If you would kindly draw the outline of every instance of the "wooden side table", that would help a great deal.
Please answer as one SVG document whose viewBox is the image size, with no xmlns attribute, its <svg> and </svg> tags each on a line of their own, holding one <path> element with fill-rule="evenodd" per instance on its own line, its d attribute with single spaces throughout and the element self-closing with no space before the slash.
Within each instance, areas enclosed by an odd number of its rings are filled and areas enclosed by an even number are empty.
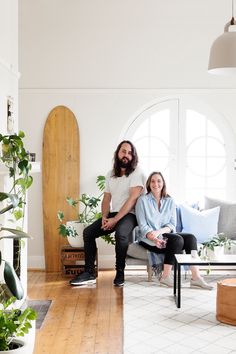
<svg viewBox="0 0 236 354">
<path fill-rule="evenodd" d="M 232 279 L 225 279 L 218 282 L 217 283 L 217 291 L 216 312 L 216 317 L 218 321 L 232 325 L 236 326 L 236 300 L 235 302 L 236 296 L 236 279 L 234 278 Z"/>
<path fill-rule="evenodd" d="M 62 246 L 61 251 L 61 265 L 62 273 L 64 276 L 73 277 L 78 275 L 84 272 L 84 262 L 85 258 L 84 249 L 83 247 L 72 247 L 68 245 L 69 246 Z M 96 256 L 95 265 L 95 272 L 97 278 L 98 270 L 98 256 Z"/>
</svg>

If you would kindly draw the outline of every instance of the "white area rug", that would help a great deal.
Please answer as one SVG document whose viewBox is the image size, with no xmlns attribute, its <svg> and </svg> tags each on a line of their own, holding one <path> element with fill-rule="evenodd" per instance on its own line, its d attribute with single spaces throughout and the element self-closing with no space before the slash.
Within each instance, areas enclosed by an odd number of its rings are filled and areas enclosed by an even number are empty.
<svg viewBox="0 0 236 354">
<path fill-rule="evenodd" d="M 232 278 L 236 277 L 235 272 L 228 272 L 228 275 L 212 275 L 204 278 L 210 283 L 215 285 L 215 289 L 211 291 L 199 289 L 191 289 L 189 285 L 189 279 L 183 280 L 181 304 L 181 308 L 177 309 L 173 296 L 173 289 L 159 286 L 156 278 L 151 282 L 147 282 L 147 275 L 132 275 L 126 271 L 126 281 L 124 289 L 124 354 L 153 354 L 178 353 L 182 354 L 189 353 L 221 354 L 236 353 L 236 327 L 218 322 L 215 317 L 216 311 L 216 283 L 218 279 Z"/>
</svg>

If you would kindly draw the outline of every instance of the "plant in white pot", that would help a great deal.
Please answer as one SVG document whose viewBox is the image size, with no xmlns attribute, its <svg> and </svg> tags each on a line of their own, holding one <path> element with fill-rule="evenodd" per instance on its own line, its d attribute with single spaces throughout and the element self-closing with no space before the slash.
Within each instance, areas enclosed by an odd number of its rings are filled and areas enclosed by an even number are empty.
<svg viewBox="0 0 236 354">
<path fill-rule="evenodd" d="M 13 242 L 13 262 L 9 262 L 4 259 L 6 255 L 5 248 L 0 251 L 0 266 L 1 270 L 0 277 L 0 353 L 33 354 L 35 335 L 35 326 L 36 312 L 29 308 L 19 309 L 20 303 L 14 300 L 23 300 L 25 293 L 21 281 L 20 267 L 21 251 L 23 244 L 22 239 L 31 237 L 23 231 L 26 200 L 26 191 L 32 185 L 33 179 L 30 175 L 31 166 L 28 154 L 23 144 L 24 133 L 20 131 L 18 134 L 6 135 L 0 134 L 0 141 L 1 151 L 0 162 L 4 165 L 8 172 L 8 179 L 9 193 L 4 192 L 0 192 L 0 201 L 2 205 L 0 212 L 1 219 L 0 230 L 0 240 L 4 239 Z M 20 348 L 10 349 L 17 336 L 23 336 L 20 345 L 15 345 Z M 13 223 L 14 227 L 8 227 L 9 220 Z"/>
<path fill-rule="evenodd" d="M 220 257 L 224 255 L 225 249 L 230 250 L 234 241 L 229 238 L 223 233 L 216 234 L 213 238 L 208 241 L 204 242 L 200 248 L 199 253 L 200 253 L 200 257 L 211 260 L 216 260 L 220 258 Z"/>
<path fill-rule="evenodd" d="M 36 318 L 36 312 L 31 307 L 27 307 L 23 310 L 10 307 L 15 302 L 16 298 L 11 296 L 8 300 L 1 303 L 0 308 L 0 354 L 28 354 L 32 353 L 31 349 L 29 344 L 23 340 L 24 337 L 29 331 L 32 327 L 32 323 Z"/>
<path fill-rule="evenodd" d="M 22 300 L 24 296 L 24 290 L 20 280 L 13 266 L 7 261 L 2 258 L 2 253 L 0 249 L 0 268 L 3 267 L 3 279 L 0 279 L 0 354 L 4 353 L 27 354 L 32 354 L 33 352 L 35 337 L 35 326 L 36 312 L 30 308 L 26 308 L 22 310 L 18 308 L 14 308 L 15 300 Z M 9 228 L 0 225 L 0 232 L 4 232 L 4 236 L 0 236 L 0 240 L 5 239 L 11 240 L 11 239 L 20 241 L 23 238 L 31 238 L 28 234 L 18 229 Z M 10 201 L 0 210 L 0 215 L 3 214 L 17 206 L 19 202 L 17 195 L 13 195 L 6 193 L 0 192 L 0 200 Z M 19 335 L 22 340 L 15 340 Z M 11 304 L 11 310 L 8 309 Z"/>
<path fill-rule="evenodd" d="M 76 199 L 69 197 L 66 198 L 67 203 L 74 209 L 77 216 L 77 220 L 72 221 L 68 221 L 65 223 L 63 223 L 65 217 L 63 211 L 58 211 L 57 216 L 60 222 L 59 229 L 59 234 L 63 237 L 67 237 L 69 244 L 73 247 L 83 247 L 83 232 L 84 228 L 95 221 L 101 217 L 101 213 L 98 209 L 102 198 L 105 185 L 105 176 L 98 176 L 96 182 L 99 189 L 100 193 L 97 197 L 86 194 L 85 193 Z M 105 235 L 101 237 L 108 243 L 115 244 L 114 238 L 110 235 Z M 78 208 L 82 205 L 82 211 Z"/>
</svg>

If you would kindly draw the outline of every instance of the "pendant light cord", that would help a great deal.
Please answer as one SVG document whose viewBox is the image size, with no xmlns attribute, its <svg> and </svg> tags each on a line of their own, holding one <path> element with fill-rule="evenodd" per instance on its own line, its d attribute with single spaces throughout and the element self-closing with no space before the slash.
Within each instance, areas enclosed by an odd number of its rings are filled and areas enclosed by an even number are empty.
<svg viewBox="0 0 236 354">
<path fill-rule="evenodd" d="M 232 0 L 232 17 L 230 23 L 230 25 L 234 25 L 235 24 L 234 13 L 234 0 Z"/>
</svg>

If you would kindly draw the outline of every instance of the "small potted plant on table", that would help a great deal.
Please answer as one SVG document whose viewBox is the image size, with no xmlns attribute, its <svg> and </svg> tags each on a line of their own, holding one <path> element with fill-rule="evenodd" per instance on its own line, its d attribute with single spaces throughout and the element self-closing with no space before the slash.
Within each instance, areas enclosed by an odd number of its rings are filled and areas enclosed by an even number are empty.
<svg viewBox="0 0 236 354">
<path fill-rule="evenodd" d="M 227 248 L 229 251 L 234 241 L 229 238 L 223 233 L 216 234 L 213 238 L 208 241 L 204 242 L 200 248 L 199 253 L 200 253 L 200 257 L 211 260 L 216 260 L 220 258 L 224 253 Z"/>
</svg>

